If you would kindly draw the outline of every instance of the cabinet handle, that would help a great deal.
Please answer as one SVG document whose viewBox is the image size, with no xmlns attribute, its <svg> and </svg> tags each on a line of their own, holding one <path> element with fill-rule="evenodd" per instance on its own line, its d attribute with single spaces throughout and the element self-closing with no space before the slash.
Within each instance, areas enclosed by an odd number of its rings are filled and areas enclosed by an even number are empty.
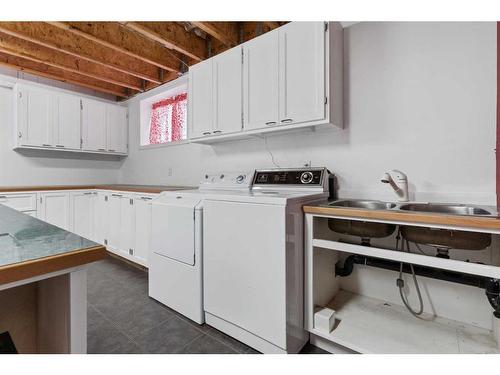
<svg viewBox="0 0 500 375">
<path fill-rule="evenodd" d="M 111 152 L 116 152 L 116 150 L 112 149 L 107 150 Z"/>
<path fill-rule="evenodd" d="M 91 195 L 95 193 L 91 192 L 85 192 L 82 194 L 87 195 Z"/>
<path fill-rule="evenodd" d="M 53 145 L 49 144 L 42 144 L 42 146 L 46 147 L 50 147 Z"/>
<path fill-rule="evenodd" d="M 289 118 L 281 120 L 282 123 L 288 123 L 293 122 L 293 119 Z"/>
<path fill-rule="evenodd" d="M 270 126 L 277 124 L 276 123 L 276 121 L 269 121 L 271 122 L 266 122 L 265 125 Z"/>
<path fill-rule="evenodd" d="M 4 195 L 2 195 L 1 194 L 0 199 L 5 199 L 8 197 Z"/>
<path fill-rule="evenodd" d="M 219 134 L 223 132 L 220 130 L 216 130 L 212 132 L 215 134 Z"/>
<path fill-rule="evenodd" d="M 145 200 L 151 200 L 154 198 L 148 197 L 142 196 L 144 197 L 140 197 L 140 199 Z"/>
<path fill-rule="evenodd" d="M 209 135 L 212 133 L 210 132 L 203 132 L 202 135 Z"/>
<path fill-rule="evenodd" d="M 122 197 L 122 194 L 113 194 L 115 193 L 111 194 L 111 196 L 118 197 Z"/>
<path fill-rule="evenodd" d="M 65 146 L 63 145 L 56 145 L 56 147 L 61 148 L 65 148 Z"/>
</svg>

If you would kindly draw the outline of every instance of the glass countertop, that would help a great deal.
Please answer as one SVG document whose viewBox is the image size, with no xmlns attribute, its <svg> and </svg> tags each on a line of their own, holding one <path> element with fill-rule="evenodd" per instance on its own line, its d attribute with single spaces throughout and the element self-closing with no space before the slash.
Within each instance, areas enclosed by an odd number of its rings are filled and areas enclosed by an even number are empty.
<svg viewBox="0 0 500 375">
<path fill-rule="evenodd" d="M 37 259 L 101 245 L 70 232 L 32 217 L 0 204 L 0 267 L 8 265 Z"/>
</svg>

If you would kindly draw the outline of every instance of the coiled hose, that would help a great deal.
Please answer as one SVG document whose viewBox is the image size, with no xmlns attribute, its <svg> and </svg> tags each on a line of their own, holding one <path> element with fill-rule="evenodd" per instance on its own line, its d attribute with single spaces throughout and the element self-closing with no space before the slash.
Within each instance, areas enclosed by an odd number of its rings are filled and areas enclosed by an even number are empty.
<svg viewBox="0 0 500 375">
<path fill-rule="evenodd" d="M 411 307 L 408 300 L 403 292 L 403 289 L 405 284 L 403 278 L 403 267 L 404 263 L 402 261 L 400 264 L 399 278 L 396 281 L 397 286 L 398 286 L 401 298 L 405 306 L 411 314 L 420 319 L 420 316 L 423 312 L 423 301 L 421 293 L 415 272 L 412 264 L 409 264 L 411 271 L 413 280 L 415 285 L 418 298 L 419 302 L 419 309 L 416 311 Z M 405 242 L 406 244 L 406 251 L 410 252 L 409 242 L 406 240 L 401 240 L 401 251 L 405 251 Z M 400 235 L 400 231 L 399 229 L 396 238 L 396 250 L 399 250 L 399 242 L 401 237 Z"/>
</svg>

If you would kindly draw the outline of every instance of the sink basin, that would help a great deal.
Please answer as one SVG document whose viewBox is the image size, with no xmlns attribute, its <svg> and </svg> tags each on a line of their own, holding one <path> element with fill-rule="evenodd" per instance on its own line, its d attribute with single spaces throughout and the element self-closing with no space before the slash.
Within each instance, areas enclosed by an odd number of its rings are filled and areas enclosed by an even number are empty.
<svg viewBox="0 0 500 375">
<path fill-rule="evenodd" d="M 491 216 L 492 213 L 482 208 L 474 206 L 458 204 L 437 204 L 415 203 L 410 204 L 404 204 L 399 207 L 400 210 L 407 211 L 426 212 L 433 213 L 437 213 L 459 215 L 466 215 L 473 216 L 477 215 L 482 216 Z"/>
<path fill-rule="evenodd" d="M 384 210 L 391 209 L 396 207 L 395 203 L 386 202 L 371 200 L 339 200 L 341 201 L 336 201 L 329 204 L 330 206 L 335 207 L 358 208 L 363 209 L 380 210 Z"/>
</svg>

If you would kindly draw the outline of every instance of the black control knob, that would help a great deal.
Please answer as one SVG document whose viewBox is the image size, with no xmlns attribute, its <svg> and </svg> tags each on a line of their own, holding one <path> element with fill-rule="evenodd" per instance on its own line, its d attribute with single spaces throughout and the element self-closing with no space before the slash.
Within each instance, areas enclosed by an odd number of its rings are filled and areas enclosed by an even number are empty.
<svg viewBox="0 0 500 375">
<path fill-rule="evenodd" d="M 238 183 L 242 183 L 244 181 L 245 177 L 244 175 L 239 175 L 238 177 L 237 175 L 236 182 Z"/>
<path fill-rule="evenodd" d="M 300 179 L 301 183 L 306 184 L 308 184 L 312 182 L 313 180 L 313 176 L 312 172 L 303 172 L 300 177 Z"/>
</svg>

